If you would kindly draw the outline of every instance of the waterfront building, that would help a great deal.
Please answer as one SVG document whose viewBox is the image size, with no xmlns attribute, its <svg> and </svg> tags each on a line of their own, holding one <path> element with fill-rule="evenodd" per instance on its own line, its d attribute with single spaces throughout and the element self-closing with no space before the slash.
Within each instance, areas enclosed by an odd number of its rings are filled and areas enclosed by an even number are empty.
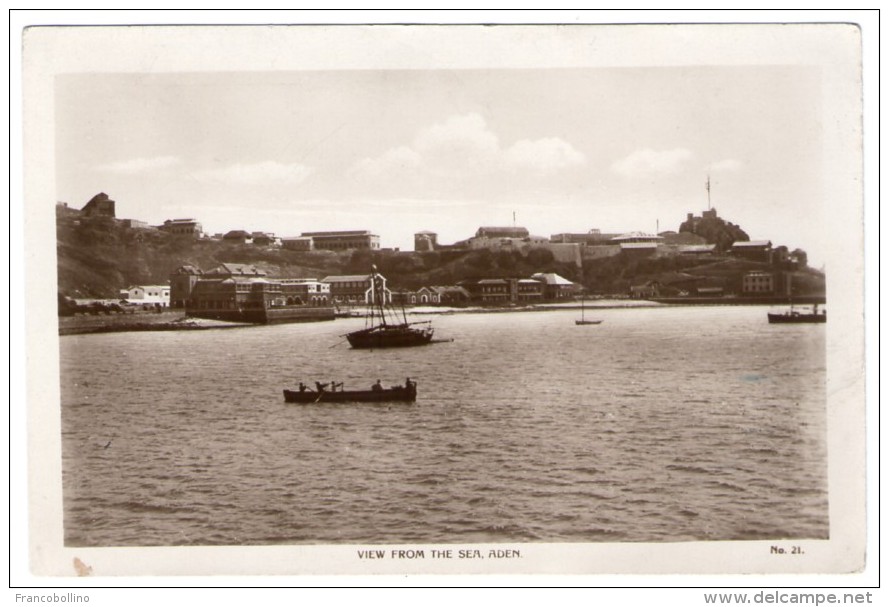
<svg viewBox="0 0 889 607">
<path fill-rule="evenodd" d="M 531 278 L 519 279 L 516 283 L 516 300 L 523 303 L 535 303 L 543 300 L 545 287 L 545 282 Z"/>
<path fill-rule="evenodd" d="M 195 285 L 203 274 L 201 270 L 191 265 L 183 265 L 176 269 L 170 276 L 170 306 L 174 308 L 185 308 Z"/>
<path fill-rule="evenodd" d="M 530 303 L 542 301 L 545 287 L 541 281 L 528 278 L 523 279 L 511 278 L 486 278 L 462 281 L 459 286 L 466 291 L 473 302 L 488 305 L 509 305 L 519 303 Z"/>
<path fill-rule="evenodd" d="M 261 276 L 251 277 L 233 276 L 227 277 L 217 276 L 213 278 L 205 278 L 198 280 L 194 286 L 187 306 L 190 311 L 198 312 L 194 315 L 200 316 L 201 311 L 212 310 L 233 313 L 242 310 L 263 310 L 270 307 L 286 306 L 286 299 L 283 295 L 281 285 L 274 281 L 269 280 Z"/>
<path fill-rule="evenodd" d="M 550 301 L 559 301 L 573 298 L 579 289 L 578 285 L 567 279 L 555 273 L 535 273 L 531 278 L 543 283 L 543 299 Z"/>
<path fill-rule="evenodd" d="M 372 274 L 362 275 L 333 275 L 324 278 L 320 281 L 329 285 L 331 301 L 338 304 L 372 304 L 377 303 L 372 284 Z M 382 304 L 392 303 L 392 294 L 386 285 L 386 278 L 377 273 L 377 280 L 382 282 L 378 287 L 382 291 L 384 300 Z"/>
<path fill-rule="evenodd" d="M 472 295 L 474 300 L 484 304 L 503 305 L 510 303 L 513 299 L 513 294 L 511 288 L 510 280 L 499 278 L 491 278 L 460 282 L 460 285 L 465 287 Z"/>
<path fill-rule="evenodd" d="M 742 293 L 747 294 L 767 294 L 772 295 L 775 291 L 775 278 L 773 274 L 769 272 L 759 271 L 753 271 L 745 274 L 742 278 Z"/>
<path fill-rule="evenodd" d="M 204 273 L 190 266 L 182 266 L 175 274 L 185 286 L 187 277 L 192 286 L 186 302 L 186 312 L 190 316 L 232 321 L 265 323 L 298 322 L 334 319 L 334 312 L 330 305 L 329 286 L 313 278 L 268 278 L 267 272 L 251 264 L 222 263 Z"/>
<path fill-rule="evenodd" d="M 471 300 L 471 295 L 468 290 L 461 286 L 452 285 L 454 286 L 434 286 L 429 288 L 438 295 L 438 301 L 440 304 L 461 305 L 467 304 Z"/>
<path fill-rule="evenodd" d="M 319 280 L 315 278 L 283 278 L 276 281 L 282 286 L 282 293 L 285 298 L 287 305 L 299 305 L 322 306 L 329 305 L 331 299 L 330 288 L 330 284 Z"/>
<path fill-rule="evenodd" d="M 136 304 L 153 305 L 157 304 L 163 307 L 170 307 L 170 287 L 167 285 L 134 285 L 120 291 L 120 299 Z"/>
<path fill-rule="evenodd" d="M 436 305 L 440 303 L 440 295 L 432 288 L 424 286 L 416 290 L 391 290 L 392 303 L 396 305 Z"/>
<path fill-rule="evenodd" d="M 630 296 L 635 299 L 648 299 L 654 297 L 658 297 L 660 294 L 660 286 L 658 282 L 649 280 L 639 285 L 630 285 Z"/>
</svg>

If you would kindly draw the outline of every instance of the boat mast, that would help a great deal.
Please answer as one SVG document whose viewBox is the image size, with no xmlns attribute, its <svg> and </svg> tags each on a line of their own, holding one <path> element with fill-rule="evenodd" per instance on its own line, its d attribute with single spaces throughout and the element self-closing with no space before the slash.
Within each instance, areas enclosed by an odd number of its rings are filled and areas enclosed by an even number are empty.
<svg viewBox="0 0 889 607">
<path fill-rule="evenodd" d="M 372 287 L 373 297 L 377 299 L 376 303 L 379 308 L 381 323 L 385 327 L 387 324 L 383 302 L 384 294 L 381 286 L 378 287 L 376 266 L 373 264 L 371 277 L 372 283 Z"/>
<path fill-rule="evenodd" d="M 366 318 L 365 326 L 371 328 L 375 326 L 375 307 L 373 299 L 376 295 L 375 294 L 375 282 L 373 272 L 370 277 L 371 285 L 371 300 L 367 302 L 367 306 L 369 313 L 365 318 Z"/>
<path fill-rule="evenodd" d="M 581 293 L 581 309 L 582 313 L 581 317 L 581 321 L 584 321 L 585 303 L 585 290 L 582 286 Z"/>
</svg>

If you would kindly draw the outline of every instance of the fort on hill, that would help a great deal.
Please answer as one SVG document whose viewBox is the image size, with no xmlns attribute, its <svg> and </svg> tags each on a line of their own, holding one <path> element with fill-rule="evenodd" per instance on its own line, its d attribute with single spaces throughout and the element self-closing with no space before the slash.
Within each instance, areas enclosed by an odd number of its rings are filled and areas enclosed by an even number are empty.
<svg viewBox="0 0 889 607">
<path fill-rule="evenodd" d="M 718 217 L 717 210 L 713 208 L 702 212 L 701 216 L 694 216 L 693 213 L 688 213 L 687 218 L 679 227 L 679 233 L 690 233 L 703 237 L 708 244 L 714 244 L 719 252 L 728 251 L 736 242 L 749 241 L 749 236 L 739 227 Z"/>
</svg>

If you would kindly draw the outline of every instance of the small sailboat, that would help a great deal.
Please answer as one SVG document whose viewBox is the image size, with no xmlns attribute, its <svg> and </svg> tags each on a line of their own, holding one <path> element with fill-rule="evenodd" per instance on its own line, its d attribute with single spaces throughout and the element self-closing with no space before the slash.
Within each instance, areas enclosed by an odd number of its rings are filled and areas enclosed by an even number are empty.
<svg viewBox="0 0 889 607">
<path fill-rule="evenodd" d="M 575 321 L 575 325 L 597 325 L 602 323 L 602 320 L 598 319 L 594 320 L 590 319 L 590 320 L 585 319 L 585 296 L 582 292 L 581 303 L 581 319 Z"/>
<path fill-rule="evenodd" d="M 366 318 L 367 326 L 363 329 L 349 333 L 345 336 L 352 348 L 361 349 L 403 347 L 408 347 L 424 345 L 431 343 L 434 331 L 431 325 L 431 321 L 408 323 L 404 307 L 401 311 L 402 318 L 398 319 L 395 312 L 391 307 L 386 305 L 383 284 L 374 265 L 370 278 L 371 282 L 371 300 Z"/>
</svg>

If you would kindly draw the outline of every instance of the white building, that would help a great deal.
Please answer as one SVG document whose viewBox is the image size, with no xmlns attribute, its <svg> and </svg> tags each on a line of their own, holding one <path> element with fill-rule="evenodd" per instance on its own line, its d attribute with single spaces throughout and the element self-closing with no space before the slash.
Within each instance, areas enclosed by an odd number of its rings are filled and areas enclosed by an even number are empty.
<svg viewBox="0 0 889 607">
<path fill-rule="evenodd" d="M 159 304 L 163 307 L 169 307 L 170 303 L 170 285 L 134 285 L 120 291 L 120 298 L 138 304 L 143 304 L 150 305 Z"/>
</svg>

